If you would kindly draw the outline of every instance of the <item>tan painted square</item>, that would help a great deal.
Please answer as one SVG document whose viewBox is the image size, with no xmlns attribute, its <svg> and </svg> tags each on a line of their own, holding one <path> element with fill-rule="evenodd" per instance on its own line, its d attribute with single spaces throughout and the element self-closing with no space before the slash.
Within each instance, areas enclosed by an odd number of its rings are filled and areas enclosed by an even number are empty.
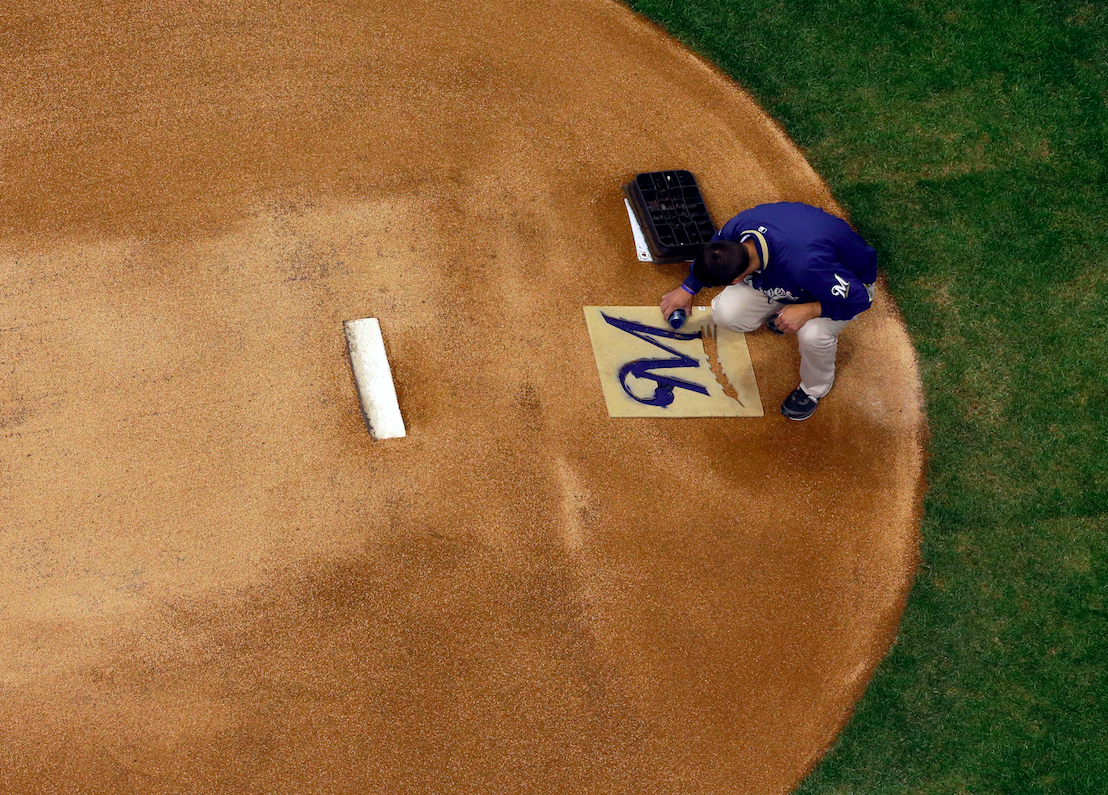
<svg viewBox="0 0 1108 795">
<path fill-rule="evenodd" d="M 719 329 L 714 341 L 726 387 L 717 379 L 705 350 L 705 337 L 712 340 L 711 310 L 707 307 L 695 307 L 684 327 L 674 332 L 663 319 L 657 307 L 588 307 L 584 310 L 609 417 L 655 417 L 764 416 L 744 333 Z"/>
</svg>

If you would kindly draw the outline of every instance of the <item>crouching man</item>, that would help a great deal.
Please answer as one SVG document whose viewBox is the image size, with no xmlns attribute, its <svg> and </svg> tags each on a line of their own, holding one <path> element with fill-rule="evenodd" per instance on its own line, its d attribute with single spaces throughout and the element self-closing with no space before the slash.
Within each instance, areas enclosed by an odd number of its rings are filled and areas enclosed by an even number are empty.
<svg viewBox="0 0 1108 795">
<path fill-rule="evenodd" d="M 730 219 L 696 257 L 684 282 L 661 299 L 663 318 L 679 307 L 689 312 L 694 295 L 705 287 L 726 286 L 711 303 L 714 323 L 739 332 L 753 332 L 764 323 L 777 334 L 796 334 L 801 358 L 799 386 L 782 402 L 781 413 L 792 421 L 810 417 L 833 386 L 838 337 L 849 321 L 871 306 L 877 270 L 876 253 L 847 222 L 816 207 L 798 203 L 775 203 L 755 206 Z"/>
</svg>

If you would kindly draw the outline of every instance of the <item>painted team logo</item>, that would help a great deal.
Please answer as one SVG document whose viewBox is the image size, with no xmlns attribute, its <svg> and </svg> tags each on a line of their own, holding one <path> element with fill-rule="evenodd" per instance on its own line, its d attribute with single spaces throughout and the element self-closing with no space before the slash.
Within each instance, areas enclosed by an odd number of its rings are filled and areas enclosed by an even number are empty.
<svg viewBox="0 0 1108 795">
<path fill-rule="evenodd" d="M 834 274 L 835 278 L 838 283 L 838 286 L 831 288 L 831 294 L 840 298 L 847 299 L 850 283 L 837 274 Z"/>
<path fill-rule="evenodd" d="M 674 388 L 685 389 L 708 396 L 709 392 L 706 386 L 675 377 L 660 375 L 656 371 L 661 369 L 682 368 L 697 368 L 700 364 L 697 359 L 686 355 L 658 341 L 659 337 L 674 340 L 687 340 L 702 339 L 702 332 L 682 333 L 668 329 L 650 326 L 625 319 L 612 317 L 602 311 L 601 315 L 605 322 L 672 355 L 674 358 L 644 358 L 624 363 L 618 374 L 619 382 L 628 396 L 640 403 L 647 405 L 665 407 L 674 402 Z M 653 381 L 654 385 L 653 394 L 648 397 L 636 395 L 627 382 L 629 377 Z"/>
<path fill-rule="evenodd" d="M 606 405 L 611 417 L 653 417 L 762 416 L 762 409 L 744 334 L 714 328 L 709 307 L 693 307 L 686 323 L 680 330 L 672 329 L 662 320 L 658 306 L 648 307 L 585 307 L 585 315 Z M 705 340 L 712 341 L 706 349 Z"/>
</svg>

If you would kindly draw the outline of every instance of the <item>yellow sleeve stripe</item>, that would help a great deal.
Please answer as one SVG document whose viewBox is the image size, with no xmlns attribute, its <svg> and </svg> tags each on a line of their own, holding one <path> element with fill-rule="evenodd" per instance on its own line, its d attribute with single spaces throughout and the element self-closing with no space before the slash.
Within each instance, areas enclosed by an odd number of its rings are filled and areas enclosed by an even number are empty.
<svg viewBox="0 0 1108 795">
<path fill-rule="evenodd" d="M 767 242 L 763 234 L 757 230 L 745 230 L 740 235 L 740 240 L 750 236 L 754 237 L 760 253 L 761 263 L 762 269 L 768 268 L 770 261 L 770 250 Z"/>
</svg>

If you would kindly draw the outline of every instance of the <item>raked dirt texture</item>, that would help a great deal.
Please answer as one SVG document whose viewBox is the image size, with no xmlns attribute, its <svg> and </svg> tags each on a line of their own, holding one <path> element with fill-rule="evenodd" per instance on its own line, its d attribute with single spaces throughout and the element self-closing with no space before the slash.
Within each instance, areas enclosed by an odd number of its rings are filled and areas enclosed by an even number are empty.
<svg viewBox="0 0 1108 795">
<path fill-rule="evenodd" d="M 891 641 L 916 562 L 926 424 L 913 348 L 886 292 L 842 335 L 837 386 L 810 421 L 792 424 L 775 410 L 797 381 L 795 339 L 747 335 L 765 418 L 608 419 L 581 310 L 586 305 L 650 305 L 682 278 L 682 267 L 637 262 L 620 188 L 638 172 L 684 167 L 697 175 L 716 224 L 754 203 L 791 199 L 842 212 L 797 150 L 739 88 L 626 8 L 603 0 L 558 3 L 138 2 L 63 0 L 46 12 L 37 3 L 8 4 L 0 44 L 0 592 L 0 791 L 18 793 L 788 793 L 828 747 Z M 405 438 L 373 442 L 363 423 L 346 353 L 343 320 L 379 319 L 408 433 Z"/>
</svg>

